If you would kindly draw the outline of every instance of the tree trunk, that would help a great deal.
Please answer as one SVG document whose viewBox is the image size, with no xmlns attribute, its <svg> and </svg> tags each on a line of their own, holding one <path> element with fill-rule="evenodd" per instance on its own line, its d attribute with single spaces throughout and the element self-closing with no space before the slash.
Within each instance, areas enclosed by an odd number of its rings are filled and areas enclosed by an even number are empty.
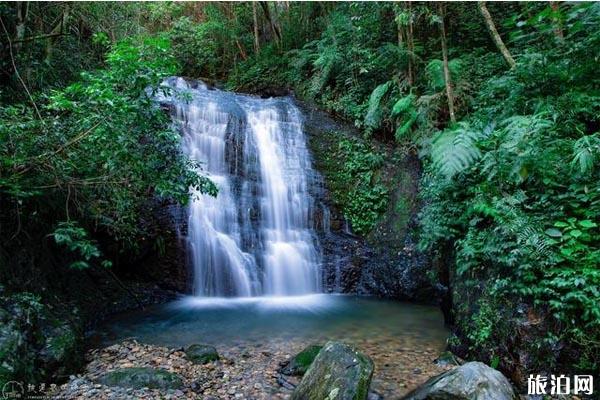
<svg viewBox="0 0 600 400">
<path fill-rule="evenodd" d="M 553 17 L 554 29 L 554 31 L 555 35 L 560 42 L 564 41 L 564 35 L 560 19 L 556 17 Z M 552 10 L 554 14 L 560 14 L 560 7 L 558 2 L 556 1 L 550 1 L 550 5 Z"/>
<path fill-rule="evenodd" d="M 397 21 L 397 39 L 398 45 L 400 48 L 404 47 L 403 28 L 403 27 L 399 21 Z"/>
<path fill-rule="evenodd" d="M 260 1 L 260 4 L 264 12 L 266 18 L 269 23 L 269 25 L 274 36 L 275 41 L 278 46 L 281 44 L 282 36 L 281 38 L 281 33 L 276 24 L 272 16 L 271 15 L 269 7 L 269 3 L 265 1 Z"/>
<path fill-rule="evenodd" d="M 452 85 L 449 67 L 448 62 L 448 53 L 447 48 L 445 28 L 444 17 L 444 7 L 443 3 L 440 3 L 439 8 L 440 16 L 441 20 L 440 25 L 440 32 L 441 42 L 443 61 L 443 67 L 446 90 L 450 119 L 452 122 L 456 122 L 455 112 L 454 107 L 454 98 Z"/>
<path fill-rule="evenodd" d="M 502 40 L 496 28 L 490 13 L 489 12 L 484 1 L 478 1 L 480 11 L 484 18 L 491 36 L 499 50 L 511 68 L 514 68 L 516 64 L 512 56 Z"/>
<path fill-rule="evenodd" d="M 254 42 L 255 53 L 256 55 L 260 51 L 260 47 L 258 19 L 256 4 L 256 2 L 252 2 L 253 20 Z"/>
<path fill-rule="evenodd" d="M 46 42 L 45 53 L 45 62 L 49 63 L 52 56 L 54 39 L 55 37 L 60 36 L 64 34 L 66 25 L 68 21 L 70 10 L 70 6 L 67 2 L 63 10 L 61 19 L 57 23 L 56 25 L 47 36 Z"/>
<path fill-rule="evenodd" d="M 409 17 L 407 35 L 407 43 L 409 52 L 408 69 L 408 77 L 409 85 L 412 86 L 414 82 L 415 73 L 414 68 L 414 51 L 413 18 L 411 2 L 409 0 L 408 5 L 409 13 Z"/>
<path fill-rule="evenodd" d="M 28 16 L 29 2 L 25 1 L 18 1 L 16 4 L 17 17 L 16 21 L 15 34 L 14 45 L 13 47 L 16 54 L 19 51 L 24 38 L 25 38 L 26 28 L 26 23 Z"/>
<path fill-rule="evenodd" d="M 247 60 L 247 56 L 246 52 L 242 46 L 239 40 L 237 39 L 235 39 L 236 45 L 238 48 L 240 52 L 240 54 L 242 58 L 243 61 Z"/>
<path fill-rule="evenodd" d="M 397 19 L 397 40 L 399 48 L 405 48 L 408 55 L 406 76 L 410 87 L 413 85 L 414 77 L 414 63 L 413 59 L 414 55 L 413 30 L 413 25 L 411 5 L 410 2 L 406 2 L 406 5 L 399 5 L 397 11 L 400 12 L 405 6 L 409 15 L 408 24 L 403 23 L 400 19 Z"/>
</svg>

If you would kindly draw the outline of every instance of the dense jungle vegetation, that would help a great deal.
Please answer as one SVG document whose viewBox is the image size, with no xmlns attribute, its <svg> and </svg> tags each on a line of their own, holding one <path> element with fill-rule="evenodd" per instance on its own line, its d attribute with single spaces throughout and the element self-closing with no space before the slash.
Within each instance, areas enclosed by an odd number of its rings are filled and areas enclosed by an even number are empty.
<svg viewBox="0 0 600 400">
<path fill-rule="evenodd" d="M 386 209 L 387 191 L 372 172 L 383 157 L 369 146 L 375 142 L 419 155 L 423 168 L 420 192 L 422 207 L 416 226 L 421 250 L 447 264 L 464 311 L 455 314 L 455 344 L 471 357 L 505 369 L 522 362 L 512 351 L 516 319 L 538 328 L 527 343 L 529 370 L 597 371 L 600 366 L 600 79 L 600 3 L 411 3 L 296 3 L 292 2 L 216 3 L 4 3 L 0 3 L 2 46 L 0 64 L 0 282 L 12 293 L 29 289 L 19 269 L 30 242 L 42 243 L 66 254 L 72 268 L 110 267 L 115 248 L 132 252 L 146 234 L 140 220 L 153 198 L 186 203 L 190 185 L 214 194 L 216 187 L 195 172 L 202 168 L 181 154 L 177 135 L 169 126 L 167 117 L 150 101 L 151 90 L 167 75 L 191 76 L 234 91 L 269 94 L 292 90 L 296 96 L 356 125 L 362 133 L 362 142 L 343 141 L 338 145 L 346 160 L 346 173 L 340 178 L 352 184 L 342 207 L 356 232 L 366 235 Z"/>
</svg>

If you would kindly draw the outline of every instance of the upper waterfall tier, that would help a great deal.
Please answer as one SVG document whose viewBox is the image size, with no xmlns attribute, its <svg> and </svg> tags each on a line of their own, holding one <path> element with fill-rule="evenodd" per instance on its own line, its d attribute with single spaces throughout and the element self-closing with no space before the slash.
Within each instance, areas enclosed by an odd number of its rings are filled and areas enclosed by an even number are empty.
<svg viewBox="0 0 600 400">
<path fill-rule="evenodd" d="M 217 198 L 195 192 L 189 209 L 188 248 L 194 271 L 194 293 L 200 296 L 295 295 L 319 292 L 321 288 L 320 269 L 321 258 L 316 237 L 311 227 L 315 205 L 309 187 L 316 174 L 313 170 L 302 127 L 302 116 L 291 100 L 286 98 L 264 99 L 216 90 L 210 90 L 200 82 L 189 82 L 181 78 L 169 78 L 163 85 L 171 89 L 169 93 L 160 95 L 160 102 L 170 104 L 174 122 L 182 134 L 184 150 L 191 159 L 200 163 L 201 173 L 206 174 L 217 184 L 219 191 Z"/>
</svg>

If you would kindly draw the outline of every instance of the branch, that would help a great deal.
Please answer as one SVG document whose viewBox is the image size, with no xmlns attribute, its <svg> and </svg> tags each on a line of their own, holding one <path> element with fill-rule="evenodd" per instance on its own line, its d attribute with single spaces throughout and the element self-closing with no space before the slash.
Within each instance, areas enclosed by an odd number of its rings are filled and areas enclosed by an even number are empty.
<svg viewBox="0 0 600 400">
<path fill-rule="evenodd" d="M 44 121 L 34 100 L 25 83 L 21 77 L 18 71 L 15 61 L 12 49 L 13 47 L 11 39 L 2 18 L 0 16 L 0 24 L 1 24 L 9 44 L 9 52 L 13 68 L 17 77 L 25 90 L 33 106 L 38 117 L 44 126 Z"/>
<path fill-rule="evenodd" d="M 51 33 L 39 35 L 18 40 L 14 40 L 13 43 L 21 43 L 43 39 L 51 38 L 61 36 L 67 36 L 71 33 L 56 32 L 55 33 Z"/>
<path fill-rule="evenodd" d="M 59 148 L 52 152 L 47 152 L 39 155 L 34 158 L 38 161 L 55 155 L 63 151 L 68 147 L 78 142 L 93 131 L 101 122 L 99 121 L 86 131 L 83 132 L 59 147 Z M 29 165 L 29 166 L 22 170 L 17 173 L 18 176 L 27 172 L 33 168 L 33 165 Z"/>
</svg>

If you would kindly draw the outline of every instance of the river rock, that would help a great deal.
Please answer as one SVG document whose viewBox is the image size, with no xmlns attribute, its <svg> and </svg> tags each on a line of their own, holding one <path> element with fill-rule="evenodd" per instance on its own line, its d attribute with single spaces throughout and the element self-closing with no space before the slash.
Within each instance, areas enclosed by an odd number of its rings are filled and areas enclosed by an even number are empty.
<svg viewBox="0 0 600 400">
<path fill-rule="evenodd" d="M 207 363 L 211 361 L 215 361 L 219 359 L 218 353 L 215 347 L 209 345 L 197 344 L 192 344 L 185 350 L 186 358 L 192 362 L 196 364 L 203 364 Z"/>
<path fill-rule="evenodd" d="M 292 376 L 299 376 L 304 375 L 317 356 L 320 351 L 323 347 L 322 345 L 309 345 L 296 355 L 281 369 L 281 373 Z"/>
<path fill-rule="evenodd" d="M 404 400 L 512 400 L 517 398 L 513 389 L 507 378 L 498 371 L 480 362 L 469 362 L 461 366 L 443 373 L 428 380 L 421 386 L 403 398 Z"/>
<path fill-rule="evenodd" d="M 449 351 L 445 351 L 437 357 L 434 361 L 435 364 L 442 367 L 451 366 L 459 366 L 464 364 L 464 360 Z"/>
<path fill-rule="evenodd" d="M 132 368 L 123 368 L 114 370 L 106 373 L 98 378 L 98 382 L 107 386 L 116 386 L 125 388 L 140 389 L 144 388 L 165 390 L 170 389 L 181 389 L 183 385 L 182 379 L 176 374 L 162 369 L 158 369 L 143 367 L 136 367 Z"/>
<path fill-rule="evenodd" d="M 318 354 L 297 387 L 292 394 L 291 400 L 310 400 L 315 399 L 338 400 L 363 400 L 367 399 L 370 384 L 374 369 L 372 359 L 347 345 L 339 342 L 327 342 Z"/>
</svg>

